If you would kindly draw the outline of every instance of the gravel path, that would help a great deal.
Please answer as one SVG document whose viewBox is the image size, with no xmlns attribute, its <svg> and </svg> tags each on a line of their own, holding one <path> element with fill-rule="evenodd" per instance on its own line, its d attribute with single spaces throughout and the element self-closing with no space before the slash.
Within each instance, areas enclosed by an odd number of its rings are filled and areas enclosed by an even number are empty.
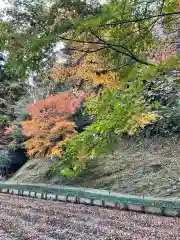
<svg viewBox="0 0 180 240">
<path fill-rule="evenodd" d="M 95 207 L 55 202 L 37 199 L 31 199 L 24 197 L 0 194 L 0 240 L 71 240 L 141 240 L 180 240 L 180 219 L 155 216 L 129 212 L 121 212 L 117 210 L 112 210 Z"/>
</svg>

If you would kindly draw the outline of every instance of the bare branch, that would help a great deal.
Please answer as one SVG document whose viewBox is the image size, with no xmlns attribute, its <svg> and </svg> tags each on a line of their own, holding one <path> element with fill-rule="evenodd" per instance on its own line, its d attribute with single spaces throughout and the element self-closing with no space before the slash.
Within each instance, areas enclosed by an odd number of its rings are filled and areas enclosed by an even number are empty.
<svg viewBox="0 0 180 240">
<path fill-rule="evenodd" d="M 69 51 L 70 50 L 74 51 L 72 50 L 86 53 L 93 53 L 101 51 L 107 48 L 108 47 L 103 47 L 92 50 L 88 49 L 86 49 L 88 50 L 75 48 L 71 47 L 73 48 L 69 47 Z"/>
</svg>

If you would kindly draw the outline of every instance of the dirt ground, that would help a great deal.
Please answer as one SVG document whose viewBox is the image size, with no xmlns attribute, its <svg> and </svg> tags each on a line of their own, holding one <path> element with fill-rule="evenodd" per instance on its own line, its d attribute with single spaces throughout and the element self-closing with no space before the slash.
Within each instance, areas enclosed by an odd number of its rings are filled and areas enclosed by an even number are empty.
<svg viewBox="0 0 180 240">
<path fill-rule="evenodd" d="M 95 207 L 72 204 L 68 203 L 68 204 L 37 199 L 31 199 L 26 197 L 22 197 L 10 195 L 0 194 L 0 239 L 3 240 L 142 240 L 180 240 L 180 218 L 171 218 L 128 212 L 106 209 Z"/>
</svg>

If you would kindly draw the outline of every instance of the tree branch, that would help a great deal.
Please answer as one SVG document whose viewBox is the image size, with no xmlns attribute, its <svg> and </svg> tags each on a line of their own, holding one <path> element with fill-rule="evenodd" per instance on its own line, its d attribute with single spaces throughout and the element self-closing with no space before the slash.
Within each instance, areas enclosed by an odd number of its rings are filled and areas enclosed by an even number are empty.
<svg viewBox="0 0 180 240">
<path fill-rule="evenodd" d="M 89 50 L 90 49 L 85 50 L 76 48 L 73 48 L 69 47 L 70 50 L 73 50 L 86 53 L 94 53 L 100 51 L 101 51 L 107 48 L 108 47 L 103 46 L 105 47 L 97 48 L 99 49 Z"/>
<path fill-rule="evenodd" d="M 111 27 L 115 26 L 120 25 L 131 23 L 133 23 L 149 20 L 155 18 L 169 16 L 175 15 L 179 15 L 180 13 L 180 11 L 176 12 L 170 13 L 163 13 L 156 15 L 151 16 L 143 18 L 129 20 L 115 21 L 117 22 L 108 23 L 100 25 L 102 27 L 109 27 L 107 26 Z"/>
<path fill-rule="evenodd" d="M 104 45 L 111 49 L 115 51 L 131 58 L 137 62 L 138 62 L 145 65 L 153 65 L 153 64 L 146 62 L 138 58 L 131 52 L 126 47 L 116 44 L 109 43 L 105 42 L 105 40 L 99 38 L 99 41 L 87 41 L 71 39 L 63 37 L 60 37 L 61 40 L 76 42 L 81 43 L 86 43 L 93 44 Z M 127 51 L 125 52 L 114 47 L 118 47 L 122 48 Z M 128 52 L 129 52 L 130 53 L 126 53 Z"/>
<path fill-rule="evenodd" d="M 91 31 L 92 34 L 100 41 L 111 49 L 115 51 L 131 58 L 137 62 L 138 62 L 145 65 L 153 65 L 153 64 L 143 61 L 145 60 L 140 59 L 136 56 L 128 49 L 124 46 L 112 44 L 107 42 L 103 39 Z M 114 47 L 115 46 L 119 47 L 125 50 L 126 52 L 123 51 Z"/>
</svg>

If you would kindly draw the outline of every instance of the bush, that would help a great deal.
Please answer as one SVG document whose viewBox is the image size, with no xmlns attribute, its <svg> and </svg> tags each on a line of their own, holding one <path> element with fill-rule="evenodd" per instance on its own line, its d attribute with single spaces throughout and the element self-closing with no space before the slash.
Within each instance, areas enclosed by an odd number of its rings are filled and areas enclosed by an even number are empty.
<svg viewBox="0 0 180 240">
<path fill-rule="evenodd" d="M 180 133 L 180 108 L 179 106 L 175 106 L 171 108 L 161 108 L 161 111 L 159 111 L 159 114 L 161 117 L 157 122 L 152 125 L 146 126 L 144 130 L 142 130 L 142 135 L 148 136 L 152 136 L 157 135 L 165 137 L 168 136 L 172 136 L 177 134 Z"/>
<path fill-rule="evenodd" d="M 15 140 L 16 144 L 21 144 L 26 140 L 28 139 L 24 136 L 23 130 L 21 125 L 16 125 L 13 132 L 12 133 L 12 137 L 14 142 Z"/>
<path fill-rule="evenodd" d="M 23 96 L 23 97 L 18 100 L 20 101 L 17 101 L 15 106 L 14 107 L 14 114 L 16 121 L 20 121 L 19 122 L 25 119 L 26 120 L 29 114 L 26 108 L 26 106 L 33 102 L 33 99 L 31 97 L 27 96 Z"/>
<path fill-rule="evenodd" d="M 6 135 L 10 135 L 11 137 L 11 141 L 9 145 L 9 149 L 10 148 L 15 150 L 23 147 L 24 149 L 24 142 L 28 139 L 24 134 L 23 132 L 21 123 L 17 122 L 16 122 L 14 123 L 13 124 L 13 125 L 7 128 L 6 129 L 5 135 L 6 133 Z"/>
<path fill-rule="evenodd" d="M 179 88 L 179 84 L 177 80 L 177 77 L 175 76 L 171 73 L 171 75 L 169 74 L 162 76 L 159 78 L 149 82 L 146 85 L 145 97 L 148 103 L 158 102 L 159 104 L 158 113 L 161 117 L 157 122 L 152 125 L 147 126 L 143 131 L 142 129 L 142 134 L 147 136 L 158 135 L 156 134 L 163 136 L 173 135 L 177 133 L 180 133 L 180 107 L 178 102 Z"/>
<path fill-rule="evenodd" d="M 4 115 L 0 115 L 0 124 L 6 124 L 8 120 L 8 116 Z"/>
<path fill-rule="evenodd" d="M 19 116 L 21 121 L 25 121 L 28 120 L 29 116 L 30 118 L 30 113 L 25 109 L 24 109 L 20 112 L 20 116 Z"/>
<path fill-rule="evenodd" d="M 145 87 L 146 89 L 145 93 L 145 97 L 148 103 L 158 102 L 162 105 L 160 106 L 174 106 L 176 103 L 177 99 L 177 95 L 179 91 L 179 84 L 177 81 L 177 77 L 172 74 L 167 74 L 154 79 L 146 83 Z"/>
</svg>

